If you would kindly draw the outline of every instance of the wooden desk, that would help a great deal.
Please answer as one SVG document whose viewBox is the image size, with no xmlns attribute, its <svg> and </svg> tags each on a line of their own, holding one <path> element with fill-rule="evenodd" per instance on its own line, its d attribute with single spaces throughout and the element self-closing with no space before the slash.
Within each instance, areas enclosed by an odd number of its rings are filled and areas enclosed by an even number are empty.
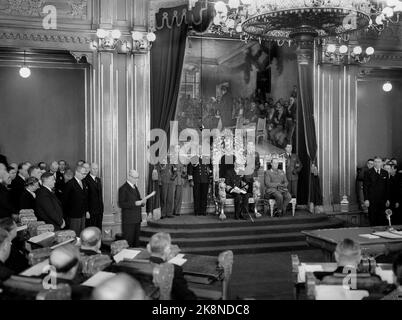
<svg viewBox="0 0 402 320">
<path fill-rule="evenodd" d="M 301 232 L 306 235 L 306 241 L 311 246 L 321 249 L 325 256 L 326 261 L 334 261 L 334 257 L 333 254 L 338 243 L 347 238 L 348 238 L 358 243 L 361 247 L 363 254 L 377 256 L 400 250 L 402 247 L 402 239 L 388 239 L 384 238 L 374 239 L 369 239 L 359 236 L 363 234 L 370 234 L 379 231 L 386 231 L 388 227 L 362 227 L 360 228 L 353 228 L 331 229 L 321 230 L 305 231 Z M 400 226 L 394 228 L 399 230 L 402 227 Z"/>
</svg>

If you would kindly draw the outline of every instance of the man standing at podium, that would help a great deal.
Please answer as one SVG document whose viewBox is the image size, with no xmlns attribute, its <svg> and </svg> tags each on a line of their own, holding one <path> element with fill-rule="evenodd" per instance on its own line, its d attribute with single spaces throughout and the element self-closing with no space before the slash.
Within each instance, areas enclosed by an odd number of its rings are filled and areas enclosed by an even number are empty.
<svg viewBox="0 0 402 320">
<path fill-rule="evenodd" d="M 140 229 L 142 218 L 141 208 L 145 206 L 146 202 L 145 200 L 142 200 L 137 186 L 139 178 L 138 172 L 134 170 L 130 170 L 128 174 L 127 181 L 124 185 L 119 188 L 118 197 L 118 204 L 122 211 L 122 229 L 123 237 L 128 243 L 130 247 L 139 247 L 140 243 L 139 244 Z"/>
</svg>

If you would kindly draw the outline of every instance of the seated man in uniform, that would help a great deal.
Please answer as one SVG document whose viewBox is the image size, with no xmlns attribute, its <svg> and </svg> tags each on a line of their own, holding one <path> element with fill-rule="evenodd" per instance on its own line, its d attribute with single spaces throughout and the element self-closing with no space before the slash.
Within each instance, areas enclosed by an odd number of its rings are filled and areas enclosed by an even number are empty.
<svg viewBox="0 0 402 320">
<path fill-rule="evenodd" d="M 283 216 L 286 211 L 287 207 L 291 200 L 291 196 L 287 188 L 288 187 L 288 183 L 285 172 L 279 169 L 279 160 L 274 158 L 271 163 L 272 167 L 270 170 L 265 172 L 264 182 L 265 184 L 265 198 L 268 200 L 272 198 L 276 200 L 277 209 L 275 215 L 279 216 Z"/>
<path fill-rule="evenodd" d="M 137 280 L 130 276 L 126 274 L 119 274 L 104 282 L 95 288 L 92 294 L 92 300 L 109 300 L 113 301 L 120 300 L 147 300 L 146 295 L 141 285 Z"/>
<path fill-rule="evenodd" d="M 101 231 L 96 227 L 90 227 L 83 230 L 80 235 L 81 245 L 80 250 L 81 254 L 85 255 L 86 256 L 91 256 L 96 255 L 101 253 L 100 249 L 101 247 Z"/>
<path fill-rule="evenodd" d="M 147 251 L 151 254 L 150 261 L 156 264 L 161 264 L 166 262 L 173 258 L 172 253 L 172 249 L 171 238 L 169 234 L 165 233 L 157 233 L 151 237 L 150 241 L 147 246 Z M 195 300 L 197 299 L 194 293 L 188 288 L 186 279 L 184 277 L 183 270 L 181 266 L 174 265 L 174 275 L 171 294 L 172 300 Z"/>
<path fill-rule="evenodd" d="M 9 235 L 8 232 L 3 229 L 0 229 L 0 284 L 10 278 L 14 273 L 14 271 L 8 268 L 5 264 L 9 257 L 11 249 L 11 240 Z"/>
</svg>

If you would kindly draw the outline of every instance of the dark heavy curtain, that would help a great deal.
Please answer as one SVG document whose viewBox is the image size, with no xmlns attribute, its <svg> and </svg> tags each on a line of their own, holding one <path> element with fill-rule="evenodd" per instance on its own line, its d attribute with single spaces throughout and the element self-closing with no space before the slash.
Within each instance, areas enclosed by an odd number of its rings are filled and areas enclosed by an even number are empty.
<svg viewBox="0 0 402 320">
<path fill-rule="evenodd" d="M 301 157 L 301 161 L 306 164 L 301 177 L 300 199 L 299 203 L 314 203 L 314 205 L 322 205 L 322 195 L 319 178 L 315 171 L 312 169 L 312 165 L 316 165 L 317 153 L 317 143 L 315 127 L 314 114 L 313 87 L 313 72 L 311 64 L 298 63 L 299 83 L 299 94 L 301 106 L 299 114 L 299 136 L 300 138 L 299 145 Z"/>
<path fill-rule="evenodd" d="M 169 147 L 170 122 L 174 120 L 179 91 L 184 58 L 185 54 L 187 36 L 190 29 L 201 32 L 206 30 L 212 21 L 213 13 L 212 6 L 205 1 L 200 1 L 196 5 L 190 12 L 187 5 L 165 9 L 161 9 L 156 15 L 156 40 L 153 45 L 151 53 L 151 129 L 161 129 L 166 132 L 168 139 L 165 144 Z M 152 174 L 153 166 L 150 166 L 148 184 L 148 192 L 158 189 L 155 181 L 152 180 Z M 159 207 L 159 196 L 157 195 L 148 205 L 147 212 L 150 212 Z"/>
</svg>

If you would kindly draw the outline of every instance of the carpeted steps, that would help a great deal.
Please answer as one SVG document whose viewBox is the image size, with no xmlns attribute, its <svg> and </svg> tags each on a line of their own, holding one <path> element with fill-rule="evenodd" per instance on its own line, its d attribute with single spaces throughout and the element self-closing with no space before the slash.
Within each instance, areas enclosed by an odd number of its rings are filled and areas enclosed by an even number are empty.
<svg viewBox="0 0 402 320">
<path fill-rule="evenodd" d="M 302 214 L 298 213 L 295 217 L 271 218 L 265 217 L 254 222 L 246 221 L 228 220 L 221 222 L 214 216 L 200 217 L 188 216 L 184 216 L 173 219 L 166 219 L 148 223 L 148 227 L 142 228 L 141 233 L 141 244 L 145 245 L 153 234 L 159 232 L 168 232 L 172 237 L 173 243 L 179 245 L 183 253 L 192 253 L 210 255 L 216 255 L 225 250 L 233 250 L 236 254 L 245 253 L 257 253 L 308 249 L 305 237 L 300 231 L 309 230 L 343 227 L 343 223 L 326 215 L 316 215 Z"/>
</svg>

